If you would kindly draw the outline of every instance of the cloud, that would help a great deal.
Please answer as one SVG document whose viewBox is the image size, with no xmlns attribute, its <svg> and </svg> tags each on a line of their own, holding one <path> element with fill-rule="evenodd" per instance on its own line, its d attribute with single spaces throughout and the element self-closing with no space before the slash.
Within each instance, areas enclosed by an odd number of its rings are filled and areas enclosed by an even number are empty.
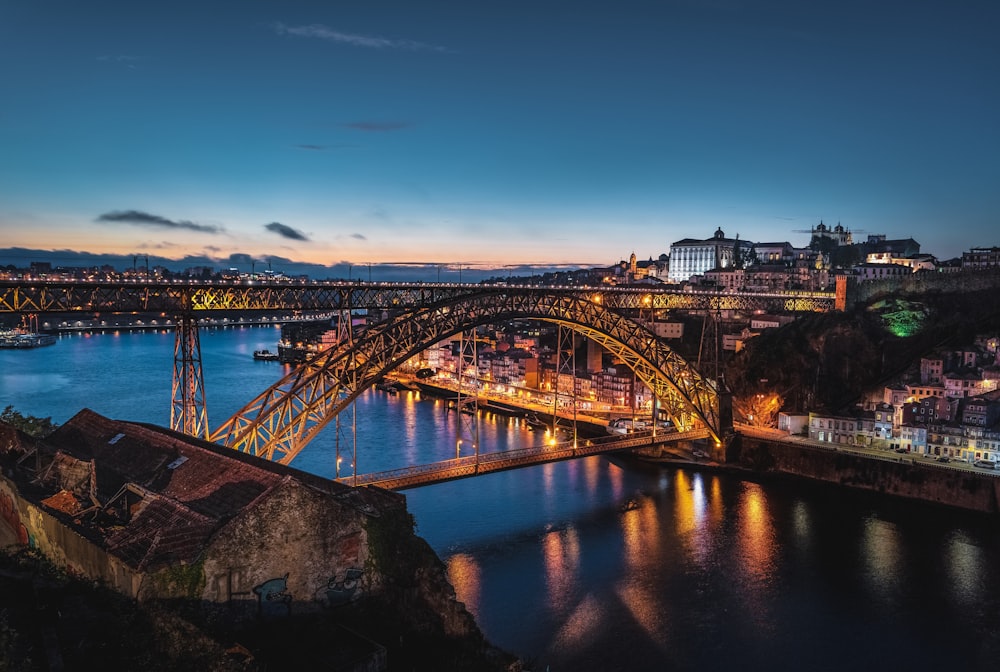
<svg viewBox="0 0 1000 672">
<path fill-rule="evenodd" d="M 146 243 L 138 245 L 139 249 L 151 249 L 158 250 L 173 249 L 179 247 L 177 244 L 166 241 L 162 241 L 158 243 Z"/>
<path fill-rule="evenodd" d="M 281 236 L 293 240 L 308 241 L 309 239 L 306 235 L 291 227 L 277 222 L 272 222 L 264 226 L 264 228 Z"/>
<path fill-rule="evenodd" d="M 404 122 L 383 122 L 359 121 L 357 122 L 350 122 L 342 124 L 344 127 L 366 132 L 385 132 L 398 130 L 408 128 L 411 124 Z"/>
<path fill-rule="evenodd" d="M 396 40 L 375 36 L 368 36 L 341 32 L 321 24 L 314 24 L 299 26 L 288 26 L 282 23 L 274 23 L 273 28 L 280 35 L 290 35 L 300 37 L 315 38 L 353 46 L 378 49 L 398 49 L 414 51 L 448 52 L 446 48 L 410 40 Z"/>
<path fill-rule="evenodd" d="M 358 240 L 367 241 L 367 239 L 363 234 L 357 233 L 353 233 L 348 237 L 353 238 Z"/>
<path fill-rule="evenodd" d="M 171 220 L 161 216 L 135 210 L 124 210 L 105 213 L 97 217 L 95 221 L 102 222 L 125 223 L 140 226 L 145 226 L 161 228 L 182 229 L 206 233 L 217 234 L 224 230 L 219 226 L 204 224 L 199 224 L 185 220 Z"/>
<path fill-rule="evenodd" d="M 294 146 L 299 149 L 315 151 L 325 151 L 329 147 L 325 145 L 309 144 L 299 144 Z"/>
</svg>

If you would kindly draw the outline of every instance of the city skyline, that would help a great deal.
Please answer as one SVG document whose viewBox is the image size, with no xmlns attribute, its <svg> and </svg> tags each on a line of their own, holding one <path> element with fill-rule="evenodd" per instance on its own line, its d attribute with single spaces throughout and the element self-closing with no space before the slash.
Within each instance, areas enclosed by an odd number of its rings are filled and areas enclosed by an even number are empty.
<svg viewBox="0 0 1000 672">
<path fill-rule="evenodd" d="M 708 238 L 716 228 L 754 242 L 785 241 L 804 247 L 812 225 L 841 223 L 862 240 L 870 233 L 917 240 L 925 251 L 947 260 L 970 248 L 996 245 L 1000 138 L 994 112 L 1000 99 L 1000 49 L 992 35 L 1000 8 L 988 2 L 799 3 L 677 0 L 663 3 L 573 3 L 572 11 L 531 3 L 505 3 L 502 7 L 386 2 L 323 8 L 304 2 L 260 2 L 224 9 L 183 1 L 160 7 L 110 2 L 9 6 L 0 10 L 0 77 L 7 102 L 0 110 L 0 228 L 5 249 L 99 256 L 271 261 L 353 269 L 416 264 L 503 268 L 610 265 L 634 252 L 642 259 L 669 251 L 670 243 L 687 237 Z"/>
</svg>

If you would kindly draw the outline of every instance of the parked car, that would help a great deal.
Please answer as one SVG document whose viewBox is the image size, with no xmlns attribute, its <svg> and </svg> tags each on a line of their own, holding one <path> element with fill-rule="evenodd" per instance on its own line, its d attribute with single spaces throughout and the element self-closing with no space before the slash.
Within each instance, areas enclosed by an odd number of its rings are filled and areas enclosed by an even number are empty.
<svg viewBox="0 0 1000 672">
<path fill-rule="evenodd" d="M 946 463 L 950 461 L 950 457 L 943 455 L 936 458 L 936 461 L 944 463 Z"/>
<path fill-rule="evenodd" d="M 996 462 L 989 460 L 984 460 L 980 459 L 974 461 L 973 465 L 976 467 L 988 469 L 996 469 Z"/>
</svg>

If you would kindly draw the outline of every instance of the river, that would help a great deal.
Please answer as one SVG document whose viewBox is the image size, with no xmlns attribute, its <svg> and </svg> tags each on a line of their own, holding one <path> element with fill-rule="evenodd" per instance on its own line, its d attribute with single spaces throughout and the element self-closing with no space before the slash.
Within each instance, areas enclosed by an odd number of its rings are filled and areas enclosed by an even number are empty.
<svg viewBox="0 0 1000 672">
<path fill-rule="evenodd" d="M 726 473 L 644 466 L 595 457 L 488 475 L 404 492 L 420 533 L 446 562 L 452 582 L 490 640 L 522 657 L 533 670 L 932 670 L 1000 670 L 1000 536 L 996 519 L 915 503 L 893 501 L 812 483 L 744 481 Z M 169 424 L 173 333 L 64 334 L 54 346 L 24 351 L 0 351 L 0 406 L 62 422 L 85 406 L 111 418 Z M 458 419 L 440 401 L 369 391 L 357 403 L 357 452 L 361 473 L 454 457 Z M 201 343 L 209 421 L 213 428 L 284 374 L 280 363 L 251 361 L 254 349 L 275 348 L 277 328 L 203 329 Z M 353 450 L 349 416 L 337 432 L 333 424 L 296 459 L 292 466 L 332 477 L 339 443 L 343 475 Z M 511 418 L 489 415 L 480 426 L 480 442 L 489 448 L 526 445 L 542 438 Z"/>
</svg>

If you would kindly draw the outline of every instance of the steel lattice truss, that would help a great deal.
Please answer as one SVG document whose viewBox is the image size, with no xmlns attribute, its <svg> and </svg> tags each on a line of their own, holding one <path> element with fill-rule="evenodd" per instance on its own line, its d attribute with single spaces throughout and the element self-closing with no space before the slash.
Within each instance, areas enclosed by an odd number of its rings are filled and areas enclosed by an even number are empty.
<svg viewBox="0 0 1000 672">
<path fill-rule="evenodd" d="M 318 355 L 270 387 L 210 435 L 210 440 L 287 465 L 322 429 L 364 389 L 414 355 L 433 344 L 462 331 L 483 324 L 530 318 L 566 326 L 597 342 L 626 362 L 657 396 L 663 408 L 680 420 L 683 428 L 704 424 L 718 441 L 727 430 L 720 421 L 720 403 L 715 382 L 705 378 L 644 327 L 606 308 L 603 297 L 572 292 L 480 288 L 473 294 L 428 304 L 371 327 L 354 341 L 354 347 L 338 346 Z"/>
<path fill-rule="evenodd" d="M 201 358 L 200 341 L 196 325 L 191 315 L 185 315 L 178 325 L 175 342 L 171 414 L 170 425 L 171 429 L 201 438 L 208 438 L 209 431 Z"/>
<path fill-rule="evenodd" d="M 478 285 L 449 285 L 410 283 L 311 282 L 307 283 L 215 282 L 92 282 L 0 280 L 0 312 L 160 312 L 175 316 L 183 312 L 235 310 L 258 311 L 290 310 L 393 309 L 412 310 L 425 305 L 496 291 L 501 288 Z M 598 296 L 607 308 L 628 311 L 652 309 L 679 310 L 756 310 L 806 312 L 834 310 L 835 294 L 831 292 L 727 293 L 681 291 L 675 288 L 602 287 L 557 290 L 583 299 Z M 557 291 L 547 287 L 510 287 L 507 291 L 549 293 Z"/>
</svg>

